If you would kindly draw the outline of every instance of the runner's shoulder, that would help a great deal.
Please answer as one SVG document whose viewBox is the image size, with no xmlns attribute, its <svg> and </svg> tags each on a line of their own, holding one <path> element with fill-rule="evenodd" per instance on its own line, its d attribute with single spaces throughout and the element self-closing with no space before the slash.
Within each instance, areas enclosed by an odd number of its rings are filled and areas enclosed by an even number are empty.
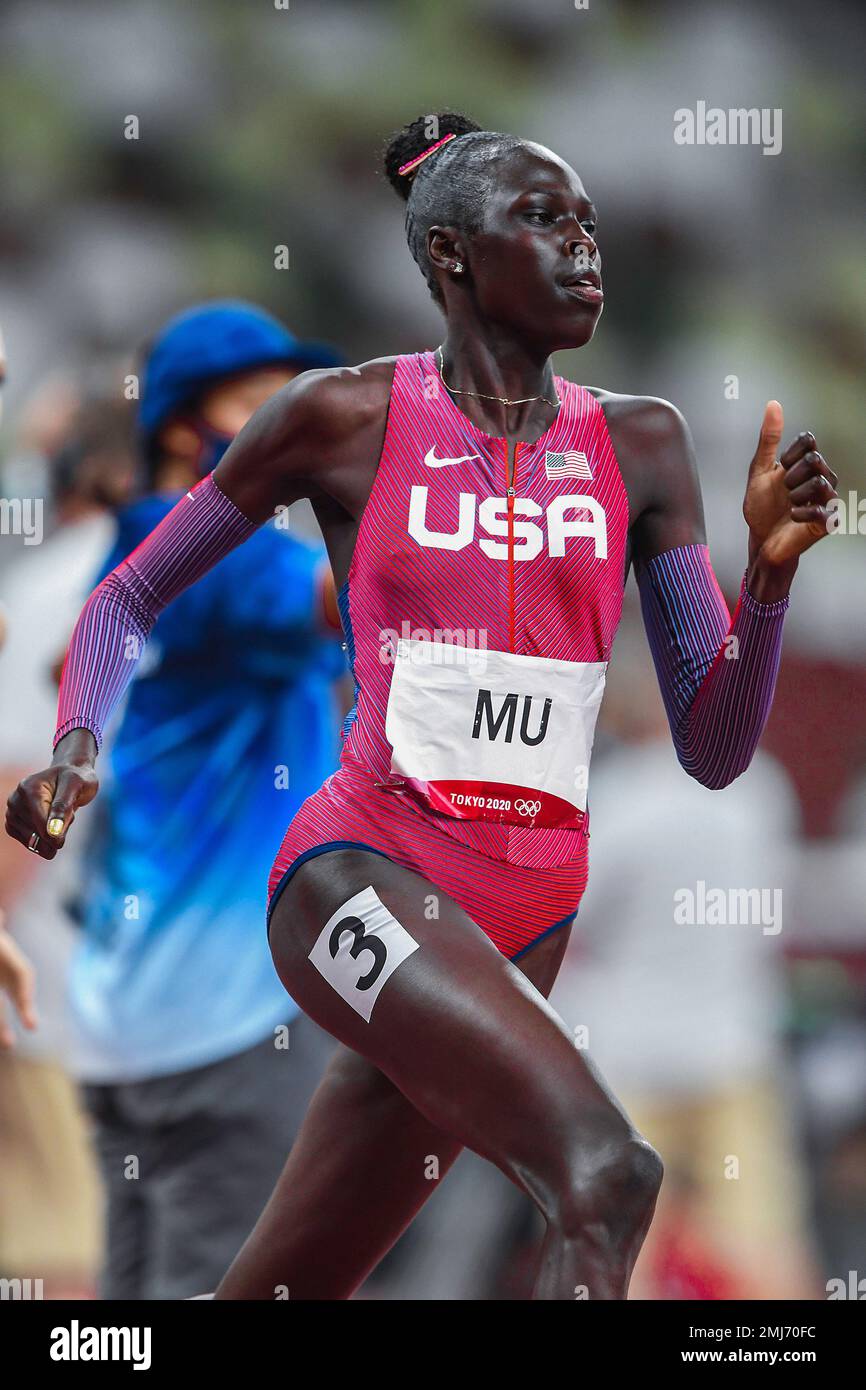
<svg viewBox="0 0 866 1390">
<path fill-rule="evenodd" d="M 357 366 L 310 370 L 299 375 L 268 399 L 255 413 L 217 466 L 215 480 L 245 515 L 257 521 L 270 514 L 275 501 L 310 495 L 310 487 L 322 488 L 329 475 L 369 456 L 377 459 L 385 426 L 395 359 L 380 358 Z"/>
<path fill-rule="evenodd" d="M 676 406 L 663 398 L 622 394 L 594 387 L 587 387 L 601 405 L 619 466 L 628 474 L 652 471 L 660 488 L 666 490 L 694 472 L 694 450 L 687 422 Z"/>
<path fill-rule="evenodd" d="M 347 436 L 355 436 L 366 428 L 383 422 L 387 413 L 396 357 L 382 357 L 356 365 L 312 370 L 302 373 L 284 388 L 281 394 L 287 425 L 302 428 L 307 441 L 334 445 Z"/>
<path fill-rule="evenodd" d="M 680 409 L 664 398 L 617 393 L 597 387 L 586 387 L 601 405 L 609 425 L 614 425 L 617 429 L 646 442 L 672 442 L 683 437 L 689 431 Z"/>
</svg>

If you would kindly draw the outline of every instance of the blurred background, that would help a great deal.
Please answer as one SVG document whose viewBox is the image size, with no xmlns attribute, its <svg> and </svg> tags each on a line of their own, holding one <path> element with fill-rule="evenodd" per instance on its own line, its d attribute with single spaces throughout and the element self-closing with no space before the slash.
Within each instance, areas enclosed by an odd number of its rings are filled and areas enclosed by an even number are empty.
<svg viewBox="0 0 866 1390">
<path fill-rule="evenodd" d="M 378 171 L 385 136 L 417 114 L 454 109 L 549 146 L 575 166 L 599 209 L 607 307 L 592 345 L 557 359 L 563 376 L 616 391 L 667 397 L 684 412 L 697 442 L 711 556 L 731 605 L 747 559 L 741 493 L 767 398 L 782 400 L 788 436 L 809 427 L 838 476 L 847 509 L 866 495 L 866 277 L 863 266 L 866 160 L 863 15 L 857 3 L 639 3 L 635 0 L 474 0 L 175 4 L 7 3 L 0 14 L 0 179 L 0 321 L 7 358 L 0 449 L 0 614 L 8 631 L 0 659 L 0 770 L 6 787 L 49 760 L 57 661 L 112 533 L 114 511 L 143 485 L 131 429 L 138 352 L 172 313 L 210 298 L 245 298 L 271 311 L 302 337 L 332 342 L 349 362 L 436 346 L 441 321 L 405 246 L 402 209 Z M 809 553 L 796 578 L 774 711 L 754 767 L 725 793 L 706 793 L 675 766 L 631 581 L 593 763 L 591 879 L 554 1001 L 667 1164 L 666 1191 L 633 1290 L 646 1298 L 828 1297 L 828 1281 L 866 1278 L 866 625 L 863 621 L 864 537 L 852 524 Z M 15 1140 L 27 1109 L 26 1064 L 48 1063 L 74 1087 L 76 1044 L 64 1015 L 64 968 L 77 939 L 56 883 L 33 886 L 55 872 L 4 841 L 0 905 L 38 969 L 42 1026 L 15 1049 L 26 1076 L 0 1086 L 0 1276 L 46 1275 L 46 1293 L 93 1294 L 101 1252 L 101 1191 L 84 1120 L 67 1104 L 44 1173 L 23 1162 Z M 488 1167 L 468 1157 L 447 1178 L 419 1221 L 365 1287 L 369 1298 L 524 1298 L 539 1234 L 532 1210 Z M 782 151 L 674 143 L 674 111 L 706 106 L 782 109 Z M 697 884 L 781 890 L 780 924 L 677 925 L 673 894 Z M 11 499 L 42 499 L 44 542 L 69 522 L 92 522 L 93 565 L 57 554 L 47 575 L 36 536 L 8 524 Z M 54 659 L 31 657 L 33 625 L 49 609 L 56 627 Z M 26 608 L 38 582 L 43 608 Z"/>
</svg>

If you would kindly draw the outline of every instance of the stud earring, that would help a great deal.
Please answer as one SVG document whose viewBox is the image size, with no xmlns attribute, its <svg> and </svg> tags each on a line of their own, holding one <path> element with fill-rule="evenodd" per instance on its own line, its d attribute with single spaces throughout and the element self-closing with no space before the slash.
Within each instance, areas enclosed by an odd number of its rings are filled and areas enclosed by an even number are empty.
<svg viewBox="0 0 866 1390">
<path fill-rule="evenodd" d="M 462 263 L 456 262 L 452 264 L 452 270 L 456 273 L 462 273 L 463 269 Z"/>
</svg>

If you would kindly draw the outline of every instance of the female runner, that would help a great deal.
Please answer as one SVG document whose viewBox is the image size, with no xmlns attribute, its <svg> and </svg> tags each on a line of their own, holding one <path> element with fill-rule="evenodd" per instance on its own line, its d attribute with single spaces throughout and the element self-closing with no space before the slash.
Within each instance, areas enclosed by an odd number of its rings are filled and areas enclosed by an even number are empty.
<svg viewBox="0 0 866 1390">
<path fill-rule="evenodd" d="M 465 1144 L 496 1164 L 537 1203 L 547 1227 L 534 1297 L 622 1299 L 655 1206 L 662 1166 L 547 1002 L 587 877 L 586 779 L 595 721 L 629 567 L 633 566 L 679 759 L 707 787 L 725 786 L 748 765 L 770 708 L 789 588 L 801 553 L 823 536 L 836 479 L 806 432 L 777 457 L 782 407 L 769 402 L 745 490 L 748 566 L 732 620 L 710 569 L 693 448 L 683 418 L 666 402 L 578 386 L 553 374 L 551 353 L 590 341 L 603 305 L 594 207 L 575 172 L 549 149 L 442 114 L 433 141 L 424 117 L 407 126 L 388 146 L 385 172 L 407 201 L 408 245 L 447 322 L 441 349 L 301 375 L 259 411 L 218 465 L 94 593 L 81 615 L 66 662 L 53 764 L 20 784 L 8 803 L 7 830 L 44 859 L 56 855 L 78 810 L 97 794 L 94 764 L 102 729 L 158 611 L 288 502 L 311 497 L 330 552 L 357 690 L 339 767 L 291 823 L 270 879 L 269 934 L 274 963 L 290 995 L 343 1045 L 315 1097 L 272 1199 L 215 1295 L 220 1298 L 347 1298 L 394 1242 Z"/>
</svg>

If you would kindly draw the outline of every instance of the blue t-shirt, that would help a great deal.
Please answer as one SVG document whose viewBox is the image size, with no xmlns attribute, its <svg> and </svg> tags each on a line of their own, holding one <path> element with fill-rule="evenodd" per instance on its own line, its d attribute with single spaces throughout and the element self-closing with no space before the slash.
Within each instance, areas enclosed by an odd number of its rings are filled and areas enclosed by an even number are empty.
<svg viewBox="0 0 866 1390">
<path fill-rule="evenodd" d="M 101 776 L 103 787 L 93 807 L 81 907 L 83 937 L 71 973 L 72 1007 L 81 1032 L 84 1080 L 132 1080 L 198 1067 L 254 1045 L 298 1012 L 274 971 L 265 934 L 267 877 L 286 828 L 299 805 L 335 769 L 338 753 L 338 721 L 333 682 L 346 667 L 339 640 L 322 635 L 318 578 L 325 553 L 271 526 L 263 527 L 163 612 L 150 635 Z M 152 496 L 122 513 L 116 543 L 99 578 L 110 571 L 152 530 L 173 505 L 173 499 Z"/>
</svg>

